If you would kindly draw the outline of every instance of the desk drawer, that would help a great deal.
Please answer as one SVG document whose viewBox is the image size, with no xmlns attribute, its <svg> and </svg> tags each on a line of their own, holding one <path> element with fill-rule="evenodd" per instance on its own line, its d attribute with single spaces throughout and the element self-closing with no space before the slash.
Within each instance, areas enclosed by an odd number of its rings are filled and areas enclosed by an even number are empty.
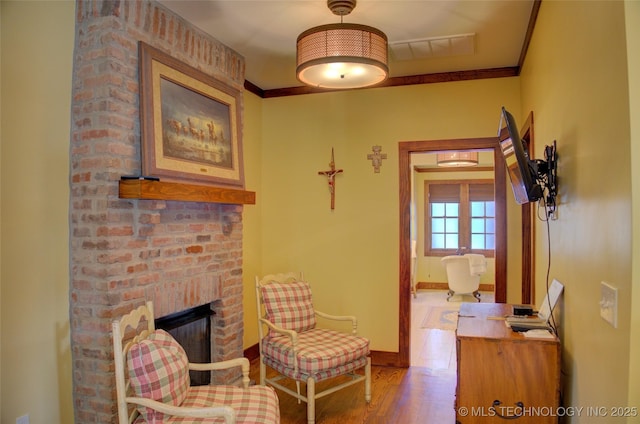
<svg viewBox="0 0 640 424">
<path fill-rule="evenodd" d="M 551 416 L 559 405 L 560 347 L 559 343 L 550 343 L 543 340 L 525 339 L 516 340 L 507 339 L 464 338 L 457 341 L 458 373 L 458 380 L 456 406 L 457 419 L 461 424 L 474 423 L 504 423 L 504 417 L 509 417 L 518 423 L 550 423 L 557 422 L 557 418 Z"/>
</svg>

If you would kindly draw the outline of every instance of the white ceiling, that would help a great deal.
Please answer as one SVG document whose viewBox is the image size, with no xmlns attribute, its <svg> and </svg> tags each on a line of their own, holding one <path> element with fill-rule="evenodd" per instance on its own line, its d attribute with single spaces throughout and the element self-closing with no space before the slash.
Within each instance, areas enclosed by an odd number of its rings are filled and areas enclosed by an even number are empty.
<svg viewBox="0 0 640 424">
<path fill-rule="evenodd" d="M 373 26 L 386 33 L 390 46 L 389 63 L 390 77 L 394 77 L 517 66 L 525 39 L 534 0 L 359 0 L 351 15 L 344 16 L 344 22 Z M 314 26 L 340 22 L 340 18 L 330 11 L 325 0 L 160 0 L 161 3 L 199 28 L 245 57 L 247 80 L 264 90 L 302 86 L 295 76 L 296 37 L 303 31 Z M 396 57 L 402 52 L 394 47 L 395 43 L 472 34 L 472 41 L 448 54 L 438 53 L 427 57 L 408 59 Z M 443 46 L 443 41 L 435 40 L 434 46 Z M 425 46 L 426 42 L 419 42 L 413 46 Z"/>
</svg>

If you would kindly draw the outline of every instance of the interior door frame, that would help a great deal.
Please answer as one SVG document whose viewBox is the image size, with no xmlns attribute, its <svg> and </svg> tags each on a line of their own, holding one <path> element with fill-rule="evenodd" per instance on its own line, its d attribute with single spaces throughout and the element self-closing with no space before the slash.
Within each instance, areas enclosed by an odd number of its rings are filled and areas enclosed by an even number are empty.
<svg viewBox="0 0 640 424">
<path fill-rule="evenodd" d="M 411 220 L 411 177 L 410 154 L 415 153 L 426 153 L 450 150 L 494 150 L 494 184 L 496 196 L 496 241 L 495 264 L 495 302 L 500 303 L 506 303 L 507 253 L 506 202 L 506 171 L 504 166 L 498 166 L 503 159 L 497 137 L 479 138 L 398 142 L 399 156 L 399 351 L 395 365 L 402 367 L 410 367 L 411 299 L 411 242 L 410 238 Z"/>
</svg>

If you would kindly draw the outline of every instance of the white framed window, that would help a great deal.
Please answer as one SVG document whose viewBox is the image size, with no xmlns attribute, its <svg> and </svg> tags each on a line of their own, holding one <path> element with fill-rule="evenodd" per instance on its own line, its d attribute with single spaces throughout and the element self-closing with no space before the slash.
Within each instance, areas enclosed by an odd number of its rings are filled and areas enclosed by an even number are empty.
<svg viewBox="0 0 640 424">
<path fill-rule="evenodd" d="M 493 258 L 495 247 L 495 202 L 493 180 L 465 180 L 463 181 L 425 181 L 425 256 L 444 256 L 459 253 L 479 253 Z"/>
</svg>

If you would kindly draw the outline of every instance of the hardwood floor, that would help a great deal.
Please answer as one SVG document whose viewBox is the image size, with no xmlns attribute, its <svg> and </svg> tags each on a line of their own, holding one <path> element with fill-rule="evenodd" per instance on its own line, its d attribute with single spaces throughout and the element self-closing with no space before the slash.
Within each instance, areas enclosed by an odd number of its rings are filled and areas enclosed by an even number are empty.
<svg viewBox="0 0 640 424">
<path fill-rule="evenodd" d="M 324 424 L 368 423 L 372 424 L 411 423 L 454 423 L 453 402 L 456 380 L 434 375 L 427 368 L 413 367 L 407 369 L 373 366 L 372 371 L 372 400 L 368 405 L 364 399 L 364 384 L 355 385 L 327 396 L 316 401 L 316 423 Z M 281 418 L 281 424 L 306 424 L 306 403 L 298 404 L 296 399 L 278 390 Z"/>
<path fill-rule="evenodd" d="M 379 424 L 442 424 L 455 422 L 454 402 L 455 398 L 456 372 L 455 335 L 454 331 L 422 328 L 421 324 L 429 307 L 439 305 L 459 309 L 460 299 L 453 298 L 454 302 L 446 302 L 446 292 L 429 290 L 418 292 L 417 298 L 412 298 L 412 366 L 408 369 L 372 366 L 372 400 L 368 405 L 364 399 L 364 384 L 358 384 L 329 395 L 316 401 L 316 423 L 321 424 L 339 424 L 356 423 Z M 281 415 L 281 424 L 306 424 L 306 403 L 300 403 L 288 394 L 278 391 Z M 259 381 L 259 363 L 257 359 L 251 362 L 251 379 Z M 483 294 L 483 301 L 493 301 L 493 294 Z M 317 387 L 323 386 L 327 382 L 322 382 Z"/>
</svg>

